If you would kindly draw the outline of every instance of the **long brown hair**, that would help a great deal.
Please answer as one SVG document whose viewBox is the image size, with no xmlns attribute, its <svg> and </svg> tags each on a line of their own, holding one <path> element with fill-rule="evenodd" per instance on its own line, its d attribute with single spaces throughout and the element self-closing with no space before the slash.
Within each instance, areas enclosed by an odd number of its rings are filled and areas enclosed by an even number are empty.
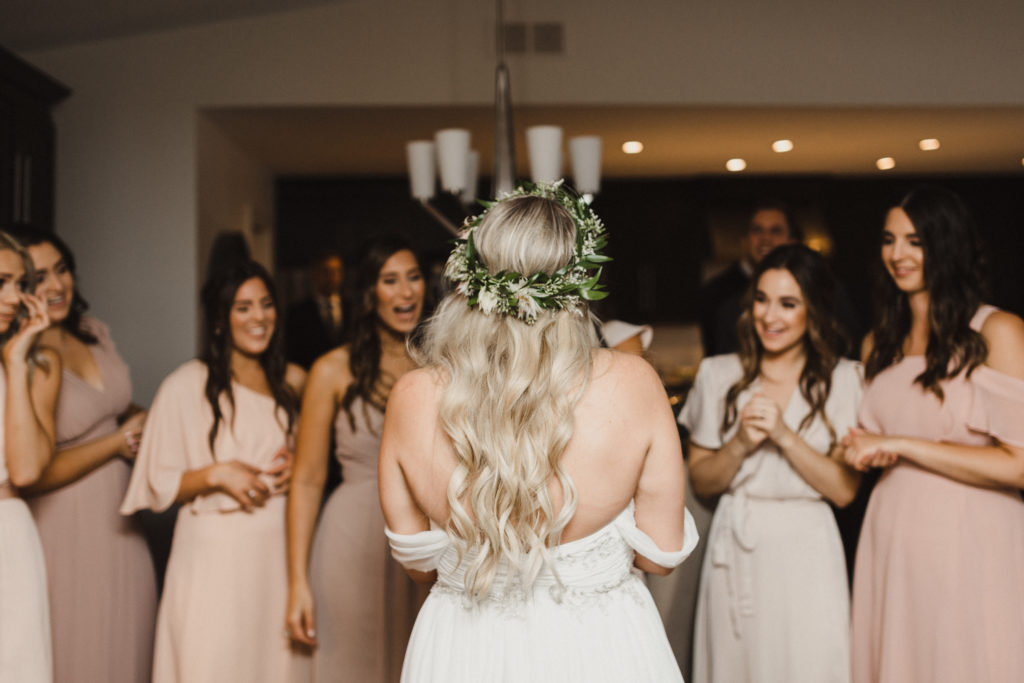
<svg viewBox="0 0 1024 683">
<path fill-rule="evenodd" d="M 986 359 L 988 351 L 984 338 L 969 325 L 987 293 L 986 268 L 983 245 L 966 205 L 955 193 L 938 187 L 920 186 L 909 193 L 898 205 L 908 216 L 920 240 L 923 252 L 924 282 L 929 294 L 929 331 L 925 356 L 927 368 L 913 380 L 940 398 L 945 396 L 939 382 L 965 371 L 968 375 Z M 903 344 L 911 329 L 911 315 L 908 295 L 899 289 L 883 267 L 876 282 L 876 315 L 873 330 L 873 347 L 866 361 L 865 374 L 869 380 L 903 357 Z"/>
<path fill-rule="evenodd" d="M 49 243 L 56 249 L 72 277 L 73 287 L 71 302 L 67 316 L 58 324 L 84 344 L 91 345 L 98 343 L 98 338 L 88 330 L 84 321 L 84 314 L 89 308 L 89 304 L 80 291 L 76 260 L 73 253 L 67 244 L 55 233 L 30 226 L 17 226 L 11 230 L 11 235 L 25 248 Z M 34 275 L 30 281 L 32 293 L 37 290 Z"/>
<path fill-rule="evenodd" d="M 219 399 L 222 394 L 226 395 L 230 405 L 234 408 L 231 371 L 231 357 L 232 341 L 229 320 L 230 312 L 238 289 L 249 279 L 258 278 L 263 282 L 277 307 L 278 299 L 272 278 L 260 264 L 254 261 L 241 261 L 211 273 L 211 279 L 203 286 L 202 299 L 204 314 L 203 345 L 200 357 L 208 371 L 204 394 L 213 412 L 214 420 L 208 434 L 210 449 L 214 454 L 214 442 L 223 416 Z M 285 379 L 287 367 L 283 349 L 282 326 L 279 318 L 268 345 L 258 359 L 277 407 L 284 410 L 287 420 L 287 432 L 291 434 L 298 411 L 299 397 Z"/>
<path fill-rule="evenodd" d="M 751 385 L 759 375 L 764 349 L 756 333 L 752 312 L 754 296 L 762 276 L 767 270 L 782 269 L 790 273 L 800 288 L 806 308 L 806 331 L 803 341 L 805 360 L 798 383 L 801 394 L 809 405 L 810 410 L 801 421 L 797 431 L 807 429 L 816 415 L 821 417 L 834 444 L 837 437 L 824 409 L 831 387 L 832 373 L 846 347 L 844 336 L 833 314 L 835 283 L 824 259 L 816 252 L 802 244 L 788 244 L 775 248 L 757 265 L 744 300 L 743 311 L 736 326 L 740 345 L 739 356 L 743 372 L 742 377 L 727 390 L 724 414 L 720 430 L 723 435 L 738 419 L 737 400 L 741 392 Z"/>
<path fill-rule="evenodd" d="M 400 251 L 411 251 L 419 265 L 420 259 L 407 240 L 397 235 L 388 235 L 376 239 L 369 243 L 365 249 L 356 272 L 350 297 L 354 310 L 349 351 L 349 367 L 352 379 L 341 400 L 341 408 L 346 412 L 351 429 L 356 430 L 355 417 L 351 407 L 357 397 L 363 399 L 366 408 L 371 406 L 383 412 L 392 386 L 382 376 L 381 369 L 382 349 L 380 323 L 377 311 L 377 284 L 381 270 L 390 257 Z"/>
</svg>

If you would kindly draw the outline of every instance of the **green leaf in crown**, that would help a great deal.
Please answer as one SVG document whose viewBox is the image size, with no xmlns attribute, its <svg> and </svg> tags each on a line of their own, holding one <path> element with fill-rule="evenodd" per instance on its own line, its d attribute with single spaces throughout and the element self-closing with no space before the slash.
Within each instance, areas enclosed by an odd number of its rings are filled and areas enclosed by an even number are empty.
<svg viewBox="0 0 1024 683">
<path fill-rule="evenodd" d="M 599 251 L 607 245 L 607 234 L 600 219 L 583 199 L 563 186 L 562 180 L 553 184 L 524 183 L 506 197 L 539 196 L 557 201 L 569 212 L 577 226 L 576 246 L 571 261 L 549 277 L 543 273 L 535 273 L 529 276 L 509 271 L 491 275 L 479 260 L 473 240 L 473 233 L 491 208 L 499 202 L 480 202 L 486 208 L 482 213 L 467 220 L 464 227 L 465 237 L 457 240 L 446 265 L 444 276 L 457 284 L 456 291 L 467 297 L 468 306 L 477 306 L 485 315 L 497 312 L 513 316 L 533 325 L 541 310 L 568 310 L 581 314 L 581 301 L 599 301 L 608 295 L 599 282 L 603 264 L 612 260 Z"/>
</svg>

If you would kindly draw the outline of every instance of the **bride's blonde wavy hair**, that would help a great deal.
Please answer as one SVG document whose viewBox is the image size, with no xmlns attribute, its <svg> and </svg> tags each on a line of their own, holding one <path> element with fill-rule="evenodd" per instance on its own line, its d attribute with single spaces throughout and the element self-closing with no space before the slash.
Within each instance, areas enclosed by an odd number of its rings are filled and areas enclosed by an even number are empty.
<svg viewBox="0 0 1024 683">
<path fill-rule="evenodd" d="M 442 301 L 425 331 L 420 349 L 422 361 L 442 372 L 446 382 L 439 408 L 440 421 L 455 451 L 458 463 L 446 490 L 451 513 L 446 531 L 457 540 L 467 566 L 466 590 L 477 601 L 487 596 L 503 558 L 524 590 L 530 587 L 548 560 L 547 547 L 557 544 L 578 503 L 576 489 L 561 464 L 561 456 L 574 431 L 573 411 L 590 378 L 592 349 L 598 345 L 592 317 L 584 304 L 579 311 L 543 310 L 532 326 L 512 315 L 488 314 L 468 305 L 466 296 L 453 292 Z M 557 201 L 536 196 L 518 196 L 503 200 L 491 208 L 473 235 L 481 262 L 490 272 L 553 273 L 572 259 L 577 229 L 571 214 Z M 562 507 L 556 514 L 549 488 L 553 476 L 564 494 Z"/>
</svg>

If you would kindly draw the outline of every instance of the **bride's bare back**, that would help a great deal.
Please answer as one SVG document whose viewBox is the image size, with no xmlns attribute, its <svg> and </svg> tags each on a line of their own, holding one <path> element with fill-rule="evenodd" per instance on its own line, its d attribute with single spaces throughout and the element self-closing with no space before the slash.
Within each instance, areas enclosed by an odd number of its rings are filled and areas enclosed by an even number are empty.
<svg viewBox="0 0 1024 683">
<path fill-rule="evenodd" d="M 562 533 L 562 543 L 588 536 L 612 521 L 634 499 L 637 526 L 651 537 L 663 551 L 679 550 L 683 536 L 685 476 L 681 448 L 673 415 L 662 384 L 650 364 L 635 356 L 608 350 L 594 350 L 591 380 L 574 411 L 574 433 L 563 455 L 561 463 L 578 490 L 577 511 Z M 388 527 L 399 533 L 414 533 L 429 528 L 430 520 L 443 527 L 450 514 L 447 496 L 448 483 L 456 467 L 456 456 L 437 416 L 444 382 L 437 372 L 423 369 L 407 373 L 393 389 L 386 414 L 380 460 L 380 492 Z M 559 509 L 563 500 L 559 485 L 553 480 L 549 485 L 554 506 Z M 668 573 L 666 569 L 638 557 L 638 565 L 649 572 Z"/>
</svg>

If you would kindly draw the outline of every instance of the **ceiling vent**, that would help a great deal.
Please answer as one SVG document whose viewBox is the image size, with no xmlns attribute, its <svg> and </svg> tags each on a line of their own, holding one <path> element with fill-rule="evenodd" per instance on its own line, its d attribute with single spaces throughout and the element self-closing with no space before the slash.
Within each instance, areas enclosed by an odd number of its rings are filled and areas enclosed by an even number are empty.
<svg viewBox="0 0 1024 683">
<path fill-rule="evenodd" d="M 504 50 L 506 54 L 525 54 L 529 53 L 549 55 L 564 54 L 564 24 L 548 22 L 528 24 L 521 22 L 509 22 L 504 24 Z"/>
</svg>

